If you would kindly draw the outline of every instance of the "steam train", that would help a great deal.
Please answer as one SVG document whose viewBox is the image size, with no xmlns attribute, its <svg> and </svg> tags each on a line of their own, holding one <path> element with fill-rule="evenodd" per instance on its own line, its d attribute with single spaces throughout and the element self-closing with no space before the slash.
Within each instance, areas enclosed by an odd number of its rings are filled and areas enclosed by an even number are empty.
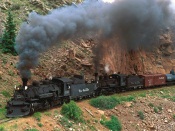
<svg viewBox="0 0 175 131">
<path fill-rule="evenodd" d="M 99 76 L 98 77 L 98 73 L 95 73 L 95 79 L 90 81 L 86 81 L 83 76 L 79 75 L 75 75 L 71 78 L 67 78 L 55 77 L 50 80 L 47 79 L 43 81 L 37 82 L 33 82 L 32 85 L 27 85 L 28 79 L 24 78 L 22 80 L 24 85 L 16 87 L 14 94 L 10 101 L 8 101 L 6 106 L 7 112 L 6 117 L 17 117 L 30 115 L 36 111 L 50 108 L 71 101 L 69 100 L 74 100 L 81 99 L 89 97 L 94 97 L 103 94 L 107 94 L 119 92 L 123 90 L 127 90 L 141 88 L 154 87 L 158 86 L 171 85 L 175 84 L 175 74 L 173 69 L 169 74 L 158 74 L 130 75 L 120 74 L 120 73 L 108 75 L 107 74 Z"/>
</svg>

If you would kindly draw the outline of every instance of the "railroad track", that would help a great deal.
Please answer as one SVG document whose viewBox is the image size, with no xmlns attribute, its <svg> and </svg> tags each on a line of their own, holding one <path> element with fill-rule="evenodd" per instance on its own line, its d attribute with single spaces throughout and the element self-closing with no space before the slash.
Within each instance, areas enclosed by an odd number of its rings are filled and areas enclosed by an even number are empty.
<svg viewBox="0 0 175 131">
<path fill-rule="evenodd" d="M 4 119 L 0 119 L 0 124 L 2 124 L 6 122 L 8 122 L 12 120 L 14 120 L 14 118 L 2 118 Z"/>
</svg>

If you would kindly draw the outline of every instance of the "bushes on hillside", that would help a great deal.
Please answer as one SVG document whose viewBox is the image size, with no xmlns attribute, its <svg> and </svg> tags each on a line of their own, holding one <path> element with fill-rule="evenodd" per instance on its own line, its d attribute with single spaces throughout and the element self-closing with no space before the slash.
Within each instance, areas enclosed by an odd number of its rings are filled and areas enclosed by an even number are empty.
<svg viewBox="0 0 175 131">
<path fill-rule="evenodd" d="M 90 102 L 91 105 L 97 108 L 104 109 L 111 109 L 115 107 L 117 105 L 123 102 L 126 102 L 135 101 L 135 97 L 133 96 L 124 96 L 120 97 L 110 96 L 99 96 L 99 97 L 91 99 Z"/>
<path fill-rule="evenodd" d="M 80 108 L 78 107 L 74 101 L 69 101 L 71 102 L 67 104 L 63 104 L 61 111 L 61 114 L 68 118 L 73 120 L 76 121 L 81 121 L 83 119 L 82 116 L 82 112 Z"/>
<path fill-rule="evenodd" d="M 117 99 L 115 98 L 117 97 L 111 96 L 99 96 L 101 97 L 94 98 L 90 100 L 90 104 L 95 107 L 97 108 L 104 109 L 111 109 L 115 107 L 116 105 L 120 103 L 121 102 Z"/>
<path fill-rule="evenodd" d="M 103 119 L 100 121 L 102 125 L 103 125 L 112 131 L 121 131 L 122 127 L 121 123 L 120 122 L 116 116 L 111 116 L 111 120 L 108 121 Z"/>
</svg>

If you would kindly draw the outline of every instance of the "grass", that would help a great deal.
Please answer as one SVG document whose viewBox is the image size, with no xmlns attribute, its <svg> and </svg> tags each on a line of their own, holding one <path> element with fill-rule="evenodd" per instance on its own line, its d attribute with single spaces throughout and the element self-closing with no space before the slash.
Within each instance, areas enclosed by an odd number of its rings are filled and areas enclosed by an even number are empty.
<svg viewBox="0 0 175 131">
<path fill-rule="evenodd" d="M 5 128 L 2 126 L 0 126 L 0 131 L 5 131 Z"/>
<path fill-rule="evenodd" d="M 175 115 L 174 113 L 173 118 L 175 121 Z"/>
<path fill-rule="evenodd" d="M 122 97 L 116 96 L 118 97 L 114 96 L 100 96 L 96 98 L 91 99 L 90 102 L 91 105 L 97 108 L 99 108 L 103 110 L 106 109 L 112 109 L 117 105 L 123 102 L 126 102 L 135 101 L 135 97 L 130 95 L 128 96 L 120 96 Z"/>
<path fill-rule="evenodd" d="M 117 104 L 120 104 L 120 102 L 116 97 L 112 96 L 99 96 L 99 97 L 91 99 L 90 102 L 91 105 L 97 108 L 104 109 L 110 109 L 114 108 Z"/>
<path fill-rule="evenodd" d="M 159 112 L 159 109 L 156 107 L 154 107 L 154 112 L 157 113 Z"/>
<path fill-rule="evenodd" d="M 50 116 L 52 115 L 51 112 L 47 112 L 49 111 L 43 113 L 45 114 L 43 115 Z"/>
<path fill-rule="evenodd" d="M 61 110 L 61 114 L 68 118 L 69 119 L 74 120 L 76 122 L 82 122 L 83 120 L 82 113 L 83 113 L 81 109 L 78 107 L 74 101 L 70 101 L 70 103 L 66 104 L 64 103 Z"/>
<path fill-rule="evenodd" d="M 41 121 L 41 113 L 39 112 L 35 112 L 33 115 L 33 116 L 37 121 Z"/>
<path fill-rule="evenodd" d="M 60 118 L 60 124 L 65 127 L 69 128 L 73 126 L 72 122 L 69 121 L 68 118 L 67 118 L 63 116 L 63 117 Z"/>
<path fill-rule="evenodd" d="M 5 118 L 6 109 L 4 108 L 0 108 L 0 118 Z"/>
<path fill-rule="evenodd" d="M 10 93 L 4 90 L 0 92 L 2 93 L 1 94 L 7 98 L 11 97 Z"/>
<path fill-rule="evenodd" d="M 154 107 L 153 103 L 149 103 L 148 106 L 153 107 Z"/>
<path fill-rule="evenodd" d="M 37 123 L 38 126 L 41 127 L 44 125 L 41 123 Z"/>
<path fill-rule="evenodd" d="M 120 122 L 116 116 L 111 116 L 111 119 L 108 121 L 104 119 L 101 120 L 100 123 L 112 131 L 121 131 L 122 127 L 121 123 Z"/>
<path fill-rule="evenodd" d="M 30 129 L 26 129 L 25 131 L 40 131 L 34 128 Z"/>
<path fill-rule="evenodd" d="M 143 112 L 142 111 L 138 111 L 138 115 L 141 120 L 144 120 L 145 117 Z"/>
</svg>

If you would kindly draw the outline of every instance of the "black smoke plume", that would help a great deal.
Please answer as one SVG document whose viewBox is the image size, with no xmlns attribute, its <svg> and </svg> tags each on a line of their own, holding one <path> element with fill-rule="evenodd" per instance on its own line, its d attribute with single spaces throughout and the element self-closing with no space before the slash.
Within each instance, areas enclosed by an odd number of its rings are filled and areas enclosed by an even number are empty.
<svg viewBox="0 0 175 131">
<path fill-rule="evenodd" d="M 38 60 L 40 55 L 53 45 L 63 40 L 72 39 L 75 37 L 85 37 L 88 35 L 94 36 L 98 34 L 99 38 L 106 39 L 114 38 L 117 34 L 121 38 L 122 42 L 126 44 L 131 48 L 136 48 L 137 46 L 141 46 L 150 45 L 151 41 L 155 35 L 159 32 L 159 29 L 169 24 L 171 16 L 170 4 L 170 0 L 117 0 L 112 3 L 106 3 L 99 1 L 93 0 L 95 1 L 86 1 L 82 3 L 75 5 L 63 7 L 53 10 L 47 15 L 40 15 L 34 12 L 30 13 L 27 22 L 22 23 L 20 30 L 16 39 L 16 49 L 19 55 L 19 59 L 18 68 L 23 78 L 29 78 L 31 74 L 29 70 L 35 68 L 38 64 Z"/>
</svg>

